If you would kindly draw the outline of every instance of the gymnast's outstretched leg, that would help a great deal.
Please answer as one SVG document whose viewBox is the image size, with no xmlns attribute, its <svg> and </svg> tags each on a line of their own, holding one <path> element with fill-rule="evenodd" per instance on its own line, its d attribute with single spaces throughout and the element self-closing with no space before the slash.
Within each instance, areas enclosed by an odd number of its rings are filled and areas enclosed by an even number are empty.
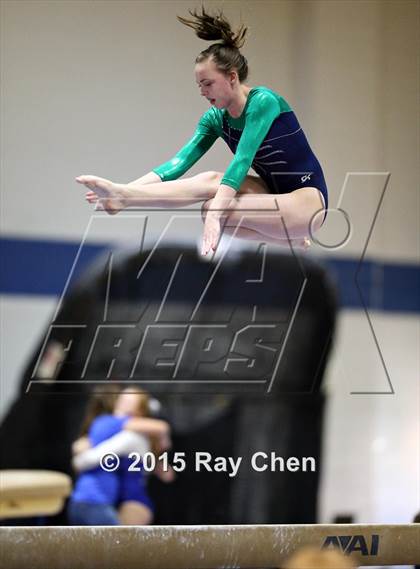
<svg viewBox="0 0 420 569">
<path fill-rule="evenodd" d="M 238 194 L 236 206 L 224 220 L 225 233 L 233 233 L 240 238 L 266 241 L 288 247 L 292 244 L 306 249 L 310 243 L 307 238 L 309 222 L 314 212 L 322 208 L 323 203 L 318 191 L 313 188 L 303 188 L 290 193 L 281 195 L 269 194 L 264 182 L 258 176 L 246 176 Z M 211 209 L 211 198 L 215 196 L 223 174 L 219 172 L 209 171 L 194 176 L 173 181 L 161 182 L 159 176 L 152 172 L 129 184 L 117 184 L 106 179 L 87 175 L 78 177 L 77 181 L 87 187 L 86 200 L 90 203 L 100 203 L 100 207 L 112 215 L 125 208 L 134 206 L 153 207 L 181 207 L 195 203 L 205 201 L 204 211 Z"/>
<path fill-rule="evenodd" d="M 181 178 L 177 180 L 162 182 L 157 173 L 151 172 L 140 178 L 127 184 L 119 184 L 106 179 L 91 175 L 83 175 L 76 178 L 77 182 L 86 186 L 89 190 L 86 194 L 86 200 L 90 203 L 100 203 L 101 207 L 111 214 L 117 213 L 123 209 L 130 207 L 181 207 L 213 198 L 216 194 L 224 174 L 216 171 L 207 171 L 188 178 Z M 238 194 L 266 194 L 268 190 L 261 179 L 256 176 L 246 176 Z"/>
<path fill-rule="evenodd" d="M 128 184 L 119 184 L 103 178 L 89 175 L 79 176 L 75 181 L 86 186 L 89 190 L 86 194 L 86 200 L 90 203 L 100 203 L 99 209 L 105 209 L 109 214 L 114 214 L 128 207 L 182 207 L 212 198 L 217 192 L 222 176 L 219 172 L 208 171 L 189 178 L 184 178 L 173 181 L 162 182 L 157 174 L 151 172 L 145 176 Z"/>
</svg>

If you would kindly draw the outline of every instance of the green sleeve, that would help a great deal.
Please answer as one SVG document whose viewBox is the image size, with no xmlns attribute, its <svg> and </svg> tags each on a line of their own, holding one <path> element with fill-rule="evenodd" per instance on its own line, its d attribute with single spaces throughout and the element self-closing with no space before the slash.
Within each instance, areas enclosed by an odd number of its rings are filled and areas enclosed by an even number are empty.
<svg viewBox="0 0 420 569">
<path fill-rule="evenodd" d="M 247 110 L 245 126 L 239 142 L 233 159 L 226 170 L 221 183 L 229 186 L 238 191 L 242 183 L 250 168 L 256 153 L 267 134 L 273 122 L 281 113 L 281 109 L 278 101 L 276 97 L 270 93 L 263 92 L 253 97 Z"/>
<path fill-rule="evenodd" d="M 217 120 L 213 113 L 207 111 L 201 118 L 193 136 L 182 149 L 178 151 L 176 155 L 170 160 L 152 170 L 159 175 L 162 181 L 168 181 L 177 179 L 187 171 L 206 153 L 213 144 L 219 135 L 217 131 Z"/>
</svg>

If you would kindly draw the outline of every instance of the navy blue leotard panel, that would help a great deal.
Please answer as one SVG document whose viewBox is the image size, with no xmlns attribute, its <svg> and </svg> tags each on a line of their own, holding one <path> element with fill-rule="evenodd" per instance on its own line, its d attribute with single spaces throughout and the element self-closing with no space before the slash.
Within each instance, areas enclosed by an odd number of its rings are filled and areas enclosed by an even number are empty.
<svg viewBox="0 0 420 569">
<path fill-rule="evenodd" d="M 287 193 L 299 188 L 307 186 L 316 187 L 321 193 L 325 202 L 325 208 L 328 209 L 328 192 L 323 172 L 319 162 L 312 151 L 305 135 L 293 111 L 288 111 L 280 114 L 273 122 L 261 145 L 255 155 L 251 165 L 254 170 L 263 180 L 271 192 L 280 194 Z M 225 115 L 223 119 L 222 137 L 235 155 L 236 150 L 243 131 L 231 127 Z"/>
</svg>

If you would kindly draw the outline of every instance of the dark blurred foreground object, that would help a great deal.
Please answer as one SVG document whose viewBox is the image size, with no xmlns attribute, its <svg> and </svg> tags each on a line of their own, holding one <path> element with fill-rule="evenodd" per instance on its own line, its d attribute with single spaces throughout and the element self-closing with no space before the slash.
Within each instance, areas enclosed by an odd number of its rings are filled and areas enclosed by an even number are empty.
<svg viewBox="0 0 420 569">
<path fill-rule="evenodd" d="M 19 395 L 0 429 L 1 468 L 42 468 L 71 473 L 71 442 L 78 437 L 89 394 L 96 383 L 109 390 L 113 381 L 139 384 L 159 399 L 173 428 L 174 452 L 185 453 L 186 468 L 172 485 L 165 486 L 153 479 L 150 488 L 157 506 L 156 523 L 175 524 L 240 523 L 315 523 L 325 396 L 320 388 L 332 343 L 336 310 L 335 296 L 323 269 L 311 261 L 290 255 L 267 254 L 264 246 L 255 251 L 231 259 L 227 253 L 218 263 L 203 262 L 192 249 L 166 249 L 131 255 L 114 253 L 107 261 L 96 264 L 67 294 L 54 321 L 47 329 L 24 374 Z M 211 453 L 213 466 L 215 457 L 243 458 L 237 473 L 197 471 L 195 460 L 197 451 Z M 270 471 L 271 455 L 284 458 L 314 457 L 316 471 Z M 267 471 L 257 473 L 251 462 L 256 453 L 266 453 L 257 457 L 258 467 L 266 463 Z"/>
<path fill-rule="evenodd" d="M 351 569 L 356 566 L 348 556 L 344 556 L 340 551 L 321 551 L 317 548 L 311 547 L 305 547 L 290 557 L 281 568 L 284 569 Z"/>
<path fill-rule="evenodd" d="M 416 515 L 413 520 L 413 523 L 420 523 L 420 512 L 417 514 Z M 420 569 L 420 563 L 418 564 L 416 564 L 414 569 Z"/>
<path fill-rule="evenodd" d="M 351 524 L 355 523 L 354 515 L 350 514 L 338 514 L 333 518 L 332 523 L 335 524 Z"/>
</svg>

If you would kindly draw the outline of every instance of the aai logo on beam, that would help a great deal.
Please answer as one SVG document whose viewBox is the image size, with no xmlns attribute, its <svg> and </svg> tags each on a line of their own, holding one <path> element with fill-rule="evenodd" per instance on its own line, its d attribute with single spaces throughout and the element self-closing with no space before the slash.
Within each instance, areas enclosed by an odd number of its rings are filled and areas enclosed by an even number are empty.
<svg viewBox="0 0 420 569">
<path fill-rule="evenodd" d="M 378 555 L 379 545 L 379 535 L 373 534 L 370 539 L 366 538 L 362 535 L 357 535 L 351 536 L 347 535 L 343 536 L 327 536 L 323 545 L 322 548 L 325 549 L 333 548 L 341 550 L 344 554 L 349 555 L 357 552 L 364 556 L 374 556 Z"/>
</svg>

